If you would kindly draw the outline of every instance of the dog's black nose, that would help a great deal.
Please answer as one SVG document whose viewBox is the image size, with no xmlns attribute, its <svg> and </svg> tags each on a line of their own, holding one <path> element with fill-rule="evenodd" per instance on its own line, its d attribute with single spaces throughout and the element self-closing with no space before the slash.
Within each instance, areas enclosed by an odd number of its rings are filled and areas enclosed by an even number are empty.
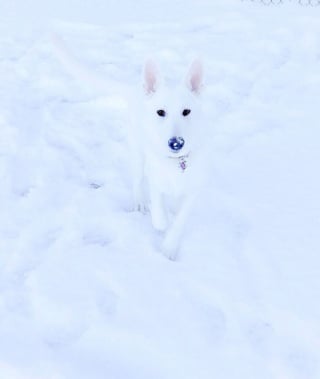
<svg viewBox="0 0 320 379">
<path fill-rule="evenodd" d="M 168 144 L 168 145 L 173 152 L 179 152 L 182 148 L 183 147 L 185 142 L 183 138 L 181 137 L 176 137 L 176 136 L 169 139 Z"/>
</svg>

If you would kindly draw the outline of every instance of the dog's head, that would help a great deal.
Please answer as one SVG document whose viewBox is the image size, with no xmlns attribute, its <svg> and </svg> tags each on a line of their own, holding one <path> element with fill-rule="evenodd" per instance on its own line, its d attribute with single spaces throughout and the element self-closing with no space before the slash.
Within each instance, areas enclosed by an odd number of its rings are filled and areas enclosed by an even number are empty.
<svg viewBox="0 0 320 379">
<path fill-rule="evenodd" d="M 187 155 L 201 144 L 201 121 L 199 96 L 202 87 L 203 71 L 201 62 L 197 60 L 192 63 L 188 72 L 184 83 L 173 88 L 165 86 L 160 81 L 158 71 L 155 65 L 152 61 L 148 61 L 145 66 L 144 73 L 144 89 L 146 93 L 146 109 L 142 111 L 146 113 L 145 138 L 145 143 L 150 144 L 147 148 L 162 156 L 177 157 Z"/>
</svg>

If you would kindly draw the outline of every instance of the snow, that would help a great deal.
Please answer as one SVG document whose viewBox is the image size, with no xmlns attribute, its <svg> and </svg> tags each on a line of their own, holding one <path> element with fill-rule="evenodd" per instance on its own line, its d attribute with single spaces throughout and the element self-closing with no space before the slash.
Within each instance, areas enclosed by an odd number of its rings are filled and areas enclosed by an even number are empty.
<svg viewBox="0 0 320 379">
<path fill-rule="evenodd" d="M 150 379 L 238 378 L 255 379 L 315 379 L 320 377 L 320 307 L 318 301 L 320 290 L 320 207 L 319 150 L 320 42 L 319 7 L 300 6 L 291 0 L 277 6 L 264 6 L 258 1 L 153 1 L 101 0 L 53 1 L 27 0 L 22 3 L 2 0 L 0 19 L 0 172 L 1 176 L 0 255 L 0 379 Z M 188 222 L 178 262 L 169 261 L 159 251 L 160 236 L 152 229 L 149 215 L 132 212 L 127 150 L 124 141 L 130 116 L 125 102 L 115 88 L 139 88 L 143 61 L 154 54 L 171 77 L 183 74 L 193 56 L 202 56 L 206 70 L 206 88 L 203 98 L 209 117 L 208 133 L 212 138 L 207 187 Z M 58 58 L 52 43 L 52 34 L 61 36 L 77 58 L 108 84 L 105 95 L 71 75 Z"/>
</svg>

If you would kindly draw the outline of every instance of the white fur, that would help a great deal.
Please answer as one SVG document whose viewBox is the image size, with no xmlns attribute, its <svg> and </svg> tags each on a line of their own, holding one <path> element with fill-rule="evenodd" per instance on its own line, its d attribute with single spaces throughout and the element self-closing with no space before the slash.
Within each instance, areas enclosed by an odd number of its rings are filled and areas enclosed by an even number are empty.
<svg viewBox="0 0 320 379">
<path fill-rule="evenodd" d="M 205 173 L 203 168 L 204 146 L 207 137 L 201 107 L 201 93 L 203 77 L 202 63 L 196 59 L 192 64 L 184 80 L 179 85 L 172 87 L 165 86 L 160 77 L 158 69 L 155 63 L 147 60 L 144 70 L 143 85 L 144 94 L 142 98 L 135 92 L 130 93 L 128 87 L 113 83 L 112 88 L 118 88 L 118 92 L 122 96 L 126 93 L 131 104 L 131 114 L 132 124 L 128 128 L 129 156 L 132 163 L 133 187 L 135 209 L 143 212 L 150 211 L 152 223 L 155 229 L 165 233 L 161 249 L 172 260 L 176 259 L 179 249 L 185 226 L 198 194 L 198 188 L 204 184 L 204 177 Z M 108 87 L 108 83 L 95 76 L 90 70 L 76 60 L 59 37 L 53 35 L 52 44 L 58 58 L 71 74 L 90 84 L 96 90 L 105 94 Z M 184 138 L 185 144 L 179 153 L 172 153 L 168 146 L 168 140 L 175 136 Z M 182 171 L 177 156 L 188 155 L 186 170 Z M 156 112 L 161 109 L 166 112 L 166 117 L 160 117 Z M 185 117 L 181 114 L 184 109 L 190 109 L 191 113 Z"/>
<path fill-rule="evenodd" d="M 164 233 L 162 248 L 163 252 L 172 260 L 176 259 L 184 229 L 184 227 L 194 203 L 199 183 L 199 169 L 201 171 L 199 155 L 203 143 L 204 135 L 200 96 L 203 73 L 201 62 L 197 61 L 193 62 L 184 82 L 176 87 L 167 87 L 161 82 L 156 64 L 148 60 L 145 67 L 143 88 L 145 92 L 142 104 L 136 106 L 133 111 L 135 117 L 130 136 L 134 177 L 134 189 L 135 209 L 145 212 L 149 208 L 151 215 L 152 223 L 155 229 Z M 182 149 L 177 153 L 170 151 L 167 141 L 174 136 L 183 137 L 185 143 Z M 178 156 L 189 155 L 186 159 L 187 167 L 184 171 L 180 168 Z M 157 110 L 164 110 L 166 113 L 165 117 L 161 117 L 157 114 Z M 190 109 L 191 113 L 184 117 L 182 113 L 184 109 Z"/>
</svg>

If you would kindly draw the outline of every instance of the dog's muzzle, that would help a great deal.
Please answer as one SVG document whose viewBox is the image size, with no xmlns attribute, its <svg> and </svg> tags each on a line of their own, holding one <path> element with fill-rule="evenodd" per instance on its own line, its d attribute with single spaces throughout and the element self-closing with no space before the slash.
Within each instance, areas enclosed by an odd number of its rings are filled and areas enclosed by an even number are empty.
<svg viewBox="0 0 320 379">
<path fill-rule="evenodd" d="M 183 138 L 175 136 L 175 137 L 170 138 L 168 141 L 168 145 L 171 150 L 176 153 L 180 151 L 183 147 L 185 142 Z"/>
</svg>

